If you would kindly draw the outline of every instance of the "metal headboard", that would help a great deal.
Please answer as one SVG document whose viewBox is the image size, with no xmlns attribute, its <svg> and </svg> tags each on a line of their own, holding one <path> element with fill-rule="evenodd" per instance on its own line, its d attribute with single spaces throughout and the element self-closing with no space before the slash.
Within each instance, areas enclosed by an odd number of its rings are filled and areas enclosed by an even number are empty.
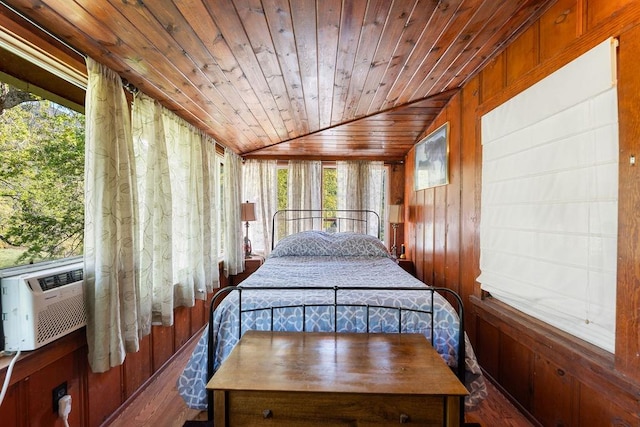
<svg viewBox="0 0 640 427">
<path fill-rule="evenodd" d="M 278 241 L 288 235 L 296 232 L 312 230 L 318 230 L 332 232 L 337 232 L 354 231 L 375 236 L 381 239 L 381 224 L 379 215 L 375 212 L 371 210 L 360 210 L 338 209 L 326 210 L 320 209 L 316 210 L 300 209 L 288 209 L 284 210 L 279 210 L 273 215 L 272 224 L 271 249 L 273 249 Z"/>
</svg>

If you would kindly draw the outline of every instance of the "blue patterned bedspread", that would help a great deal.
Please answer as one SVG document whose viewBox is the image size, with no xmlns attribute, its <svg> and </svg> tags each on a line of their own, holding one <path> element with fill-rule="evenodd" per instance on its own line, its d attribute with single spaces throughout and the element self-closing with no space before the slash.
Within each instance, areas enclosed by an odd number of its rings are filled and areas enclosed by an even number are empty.
<svg viewBox="0 0 640 427">
<path fill-rule="evenodd" d="M 303 331 L 308 331 L 367 332 L 367 316 L 371 333 L 384 333 L 411 332 L 424 334 L 448 365 L 454 368 L 457 364 L 457 347 L 459 323 L 457 313 L 439 293 L 407 290 L 383 290 L 377 291 L 340 290 L 337 303 L 354 305 L 340 308 L 335 314 L 333 305 L 324 306 L 333 302 L 333 292 L 324 290 L 249 290 L 253 287 L 315 287 L 328 286 L 351 287 L 406 287 L 427 288 L 424 284 L 406 272 L 392 258 L 376 256 L 330 256 L 293 256 L 271 257 L 254 273 L 242 283 L 242 310 L 291 304 L 308 305 L 303 316 L 303 308 L 285 308 L 274 311 L 273 330 L 288 331 Z M 252 329 L 271 330 L 271 311 L 256 311 L 242 316 L 242 331 L 238 319 L 238 291 L 233 291 L 220 304 L 214 312 L 214 332 L 216 336 L 214 369 L 218 368 L 229 354 L 244 331 Z M 179 393 L 190 408 L 204 410 L 207 406 L 206 384 L 208 331 L 205 331 L 178 381 Z M 466 386 L 470 393 L 465 402 L 467 408 L 472 408 L 486 396 L 486 386 L 470 343 L 465 334 L 466 350 L 465 358 Z M 404 307 L 431 311 L 433 302 L 434 330 L 431 330 L 430 314 L 403 312 L 400 320 L 398 311 L 382 308 L 372 308 L 368 316 L 366 306 Z"/>
</svg>

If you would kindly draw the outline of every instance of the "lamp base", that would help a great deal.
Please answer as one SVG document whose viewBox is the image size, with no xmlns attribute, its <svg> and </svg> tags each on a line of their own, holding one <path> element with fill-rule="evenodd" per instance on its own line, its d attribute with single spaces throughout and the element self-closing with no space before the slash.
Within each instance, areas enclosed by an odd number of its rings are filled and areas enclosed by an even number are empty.
<svg viewBox="0 0 640 427">
<path fill-rule="evenodd" d="M 245 258 L 247 258 L 251 257 L 252 253 L 252 249 L 251 242 L 248 238 L 245 237 L 244 242 L 244 246 Z"/>
<path fill-rule="evenodd" d="M 251 243 L 251 242 L 248 237 L 249 226 L 249 222 L 247 221 L 246 220 L 245 226 L 246 230 L 245 233 L 244 242 L 244 246 L 245 258 L 249 258 L 251 255 L 252 250 Z"/>
<path fill-rule="evenodd" d="M 397 246 L 396 241 L 398 224 L 393 223 L 392 225 L 393 231 L 393 244 L 391 250 L 391 254 L 394 259 L 397 259 Z"/>
</svg>

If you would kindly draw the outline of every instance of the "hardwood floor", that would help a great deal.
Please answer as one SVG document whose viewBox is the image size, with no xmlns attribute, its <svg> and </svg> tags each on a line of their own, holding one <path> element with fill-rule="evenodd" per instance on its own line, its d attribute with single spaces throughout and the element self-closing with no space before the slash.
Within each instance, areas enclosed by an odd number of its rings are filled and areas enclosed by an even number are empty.
<svg viewBox="0 0 640 427">
<path fill-rule="evenodd" d="M 199 416 L 200 411 L 188 408 L 183 400 L 178 394 L 176 382 L 197 343 L 197 338 L 187 343 L 176 357 L 126 408 L 121 414 L 110 423 L 103 425 L 113 427 L 141 427 L 145 426 L 162 427 L 181 427 L 185 421 L 195 419 Z"/>
<path fill-rule="evenodd" d="M 488 396 L 476 409 L 465 414 L 465 422 L 472 423 L 477 423 L 484 427 L 491 427 L 495 426 L 508 427 L 533 427 L 536 425 L 532 423 L 507 400 L 507 399 L 491 382 L 487 380 Z"/>
<path fill-rule="evenodd" d="M 141 427 L 145 426 L 162 427 L 180 427 L 188 420 L 206 420 L 206 412 L 202 412 L 188 408 L 177 392 L 176 382 L 184 367 L 197 341 L 193 339 L 144 391 L 137 396 L 117 418 L 102 427 Z M 489 396 L 475 410 L 466 414 L 465 421 L 471 423 L 477 423 L 484 427 L 502 426 L 509 427 L 533 427 L 534 425 L 507 400 L 491 383 L 487 381 Z"/>
</svg>

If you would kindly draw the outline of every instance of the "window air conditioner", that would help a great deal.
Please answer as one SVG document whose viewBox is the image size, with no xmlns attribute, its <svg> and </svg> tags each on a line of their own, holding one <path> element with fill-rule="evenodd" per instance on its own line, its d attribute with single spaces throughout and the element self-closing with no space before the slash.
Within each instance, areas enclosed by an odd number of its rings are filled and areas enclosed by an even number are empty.
<svg viewBox="0 0 640 427">
<path fill-rule="evenodd" d="M 84 298 L 83 262 L 74 257 L 73 262 L 51 263 L 39 266 L 35 265 L 23 268 L 16 268 L 0 273 L 2 324 L 4 332 L 4 351 L 34 350 L 86 325 L 86 312 Z"/>
</svg>

